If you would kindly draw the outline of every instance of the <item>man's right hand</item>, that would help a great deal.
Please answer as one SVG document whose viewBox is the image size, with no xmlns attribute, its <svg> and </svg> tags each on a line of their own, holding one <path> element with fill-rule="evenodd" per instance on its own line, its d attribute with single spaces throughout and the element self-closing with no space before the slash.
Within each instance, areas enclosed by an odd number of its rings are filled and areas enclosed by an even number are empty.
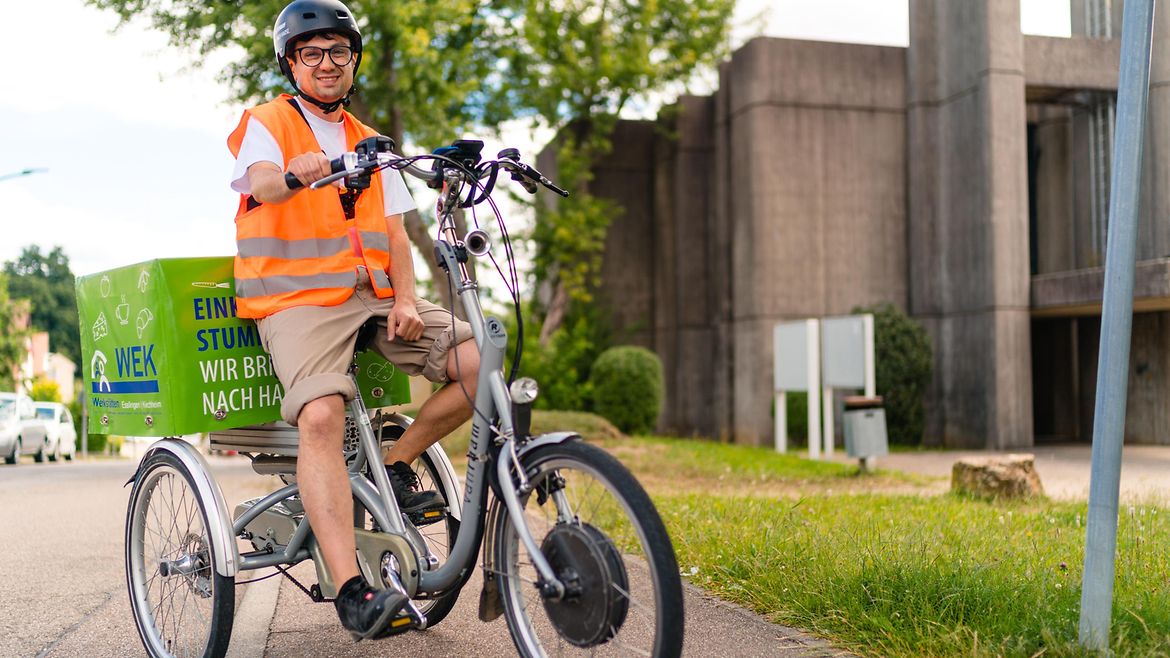
<svg viewBox="0 0 1170 658">
<path fill-rule="evenodd" d="M 292 158 L 288 164 L 287 171 L 293 174 L 306 186 L 331 174 L 330 159 L 320 152 L 308 152 Z"/>
</svg>

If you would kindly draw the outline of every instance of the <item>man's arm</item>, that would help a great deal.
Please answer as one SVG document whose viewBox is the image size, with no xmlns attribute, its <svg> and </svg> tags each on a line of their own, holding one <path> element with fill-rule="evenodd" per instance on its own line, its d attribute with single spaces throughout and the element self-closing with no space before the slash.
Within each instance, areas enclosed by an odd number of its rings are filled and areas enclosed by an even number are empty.
<svg viewBox="0 0 1170 658">
<path fill-rule="evenodd" d="M 396 335 L 406 341 L 410 342 L 420 339 L 424 326 L 416 308 L 415 281 L 411 244 L 405 231 L 401 213 L 386 218 L 391 262 L 389 276 L 395 292 L 395 303 L 388 317 L 388 338 L 393 341 Z"/>
<path fill-rule="evenodd" d="M 274 162 L 260 161 L 250 166 L 247 171 L 253 198 L 262 203 L 283 203 L 303 188 L 290 191 L 284 179 L 284 172 Z M 321 152 L 309 152 L 296 157 L 289 161 L 288 171 L 297 176 L 305 186 L 331 174 L 329 159 Z"/>
</svg>

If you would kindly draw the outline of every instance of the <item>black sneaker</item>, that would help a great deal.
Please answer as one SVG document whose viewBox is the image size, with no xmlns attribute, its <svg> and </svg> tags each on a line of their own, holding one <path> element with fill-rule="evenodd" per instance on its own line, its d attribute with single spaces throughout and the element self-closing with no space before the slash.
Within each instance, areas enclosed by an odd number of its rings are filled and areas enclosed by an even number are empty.
<svg viewBox="0 0 1170 658">
<path fill-rule="evenodd" d="M 404 462 L 400 461 L 385 466 L 391 487 L 403 512 L 412 516 L 416 516 L 428 511 L 435 511 L 440 510 L 446 506 L 443 496 L 437 491 L 422 491 L 418 477 L 412 468 Z"/>
<path fill-rule="evenodd" d="M 384 636 L 389 628 L 390 623 L 407 604 L 408 597 L 392 589 L 378 591 L 368 586 L 359 575 L 348 580 L 341 588 L 335 601 L 335 605 L 343 627 L 351 633 L 355 641 Z"/>
</svg>

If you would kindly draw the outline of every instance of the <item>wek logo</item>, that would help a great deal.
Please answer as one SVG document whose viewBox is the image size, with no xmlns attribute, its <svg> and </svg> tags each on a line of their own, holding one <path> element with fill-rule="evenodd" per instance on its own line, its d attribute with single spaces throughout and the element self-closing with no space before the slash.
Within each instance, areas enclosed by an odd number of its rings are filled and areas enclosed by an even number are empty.
<svg viewBox="0 0 1170 658">
<path fill-rule="evenodd" d="M 107 361 L 107 357 L 99 350 L 95 350 L 91 362 L 91 379 L 93 383 L 94 392 L 111 392 L 111 386 L 105 374 L 105 368 Z"/>
</svg>

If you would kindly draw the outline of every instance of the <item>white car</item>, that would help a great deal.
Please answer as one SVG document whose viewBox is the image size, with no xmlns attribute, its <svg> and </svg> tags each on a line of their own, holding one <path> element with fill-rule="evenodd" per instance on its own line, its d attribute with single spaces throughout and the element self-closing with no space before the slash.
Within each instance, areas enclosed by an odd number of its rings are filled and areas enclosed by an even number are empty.
<svg viewBox="0 0 1170 658">
<path fill-rule="evenodd" d="M 44 422 L 37 419 L 34 405 L 31 399 L 26 396 L 14 393 L 0 393 L 0 453 L 8 464 L 15 464 L 21 455 L 32 454 L 37 462 L 44 461 L 46 454 L 46 430 Z"/>
<path fill-rule="evenodd" d="M 77 434 L 71 414 L 65 404 L 54 402 L 35 402 L 36 417 L 44 423 L 46 430 L 46 444 L 45 451 L 50 461 L 57 461 L 62 456 L 67 460 L 72 460 L 75 454 Z"/>
</svg>

